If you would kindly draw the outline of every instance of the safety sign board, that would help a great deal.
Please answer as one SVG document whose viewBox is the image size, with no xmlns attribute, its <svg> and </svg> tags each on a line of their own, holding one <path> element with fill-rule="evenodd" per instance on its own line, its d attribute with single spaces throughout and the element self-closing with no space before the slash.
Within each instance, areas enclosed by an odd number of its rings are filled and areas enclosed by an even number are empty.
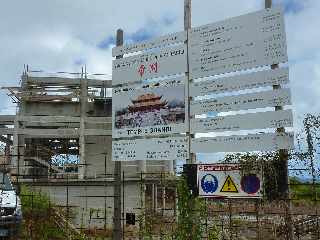
<svg viewBox="0 0 320 240">
<path fill-rule="evenodd" d="M 262 177 L 261 171 L 249 172 L 251 173 L 242 172 L 239 164 L 199 164 L 198 167 L 197 174 L 199 193 L 199 197 L 234 198 L 262 198 Z"/>
</svg>

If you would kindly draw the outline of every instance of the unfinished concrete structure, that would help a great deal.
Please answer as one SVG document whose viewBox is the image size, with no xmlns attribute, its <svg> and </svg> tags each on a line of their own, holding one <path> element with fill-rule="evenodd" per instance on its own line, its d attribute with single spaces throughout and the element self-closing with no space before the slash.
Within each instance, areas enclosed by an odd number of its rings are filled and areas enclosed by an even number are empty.
<svg viewBox="0 0 320 240">
<path fill-rule="evenodd" d="M 88 74 L 83 70 L 79 73 L 61 73 L 50 74 L 39 71 L 29 71 L 27 67 L 21 78 L 21 85 L 16 87 L 4 87 L 8 94 L 17 105 L 17 115 L 0 115 L 0 141 L 5 143 L 6 148 L 5 155 L 6 163 L 10 168 L 12 173 L 18 176 L 19 181 L 30 185 L 34 188 L 49 193 L 52 199 L 61 206 L 76 206 L 81 209 L 82 219 L 76 219 L 77 224 L 87 223 L 90 214 L 88 209 L 97 208 L 106 212 L 113 208 L 114 163 L 111 154 L 112 132 L 112 112 L 111 83 L 110 76 L 99 74 Z M 146 164 L 146 161 L 123 162 L 121 171 L 125 179 L 122 184 L 124 198 L 123 211 L 128 212 L 138 212 L 144 192 L 141 197 L 141 173 L 149 172 L 158 173 L 169 172 L 173 173 L 172 162 L 162 161 L 153 161 Z M 157 190 L 157 185 L 160 181 L 160 174 L 148 179 L 143 176 L 146 185 L 150 184 L 148 190 L 152 189 L 152 205 L 157 206 L 158 193 L 164 195 L 165 190 Z M 112 222 L 112 216 L 107 222 Z"/>
</svg>

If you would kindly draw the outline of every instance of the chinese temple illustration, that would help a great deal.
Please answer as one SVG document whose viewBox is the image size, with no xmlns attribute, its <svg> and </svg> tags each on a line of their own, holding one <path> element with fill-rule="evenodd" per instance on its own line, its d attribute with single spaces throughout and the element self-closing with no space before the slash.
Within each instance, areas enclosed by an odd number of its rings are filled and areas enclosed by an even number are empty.
<svg viewBox="0 0 320 240">
<path fill-rule="evenodd" d="M 146 94 L 141 95 L 135 100 L 131 100 L 133 104 L 134 105 L 128 106 L 129 113 L 130 112 L 139 112 L 141 111 L 146 112 L 150 112 L 156 110 L 164 109 L 168 102 L 165 100 L 161 100 L 162 96 L 159 96 L 153 93 L 148 93 Z"/>
</svg>

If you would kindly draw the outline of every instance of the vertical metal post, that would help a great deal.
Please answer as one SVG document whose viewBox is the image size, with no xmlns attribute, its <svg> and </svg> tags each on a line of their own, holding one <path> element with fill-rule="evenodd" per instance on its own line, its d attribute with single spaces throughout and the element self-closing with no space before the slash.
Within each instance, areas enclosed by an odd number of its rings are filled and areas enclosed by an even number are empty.
<svg viewBox="0 0 320 240">
<path fill-rule="evenodd" d="M 278 173 L 278 189 L 280 193 L 280 198 L 285 200 L 285 206 L 286 214 L 285 218 L 287 231 L 286 234 L 286 239 L 290 240 L 293 239 L 293 229 L 292 225 L 290 200 L 289 185 L 288 162 L 288 150 L 286 149 L 281 149 L 279 150 Z M 265 0 L 265 8 L 271 8 L 272 6 L 272 0 Z M 277 128 L 276 131 L 278 133 L 285 133 L 285 128 L 283 127 L 281 128 Z M 283 106 L 275 106 L 275 111 L 278 111 L 283 110 Z M 271 64 L 271 69 L 275 69 L 279 68 L 279 64 L 273 64 L 272 66 Z M 282 85 L 273 85 L 273 90 L 280 89 Z"/>
<path fill-rule="evenodd" d="M 120 240 L 122 237 L 121 216 L 121 162 L 119 161 L 115 161 L 114 172 L 114 216 L 113 223 L 114 221 L 113 236 L 113 240 Z M 123 45 L 123 30 L 119 29 L 117 30 L 116 39 L 116 46 L 120 46 Z M 121 56 L 116 56 L 117 60 L 123 57 L 123 55 L 119 55 Z"/>
<path fill-rule="evenodd" d="M 196 162 L 195 154 L 191 153 L 191 138 L 193 137 L 190 130 L 190 103 L 191 99 L 189 96 L 190 86 L 189 61 L 189 50 L 188 46 L 189 36 L 189 31 L 191 28 L 191 0 L 184 0 L 184 29 L 187 33 L 187 42 L 186 40 L 187 48 L 187 62 L 186 83 L 186 93 L 188 102 L 187 107 L 187 119 L 188 117 L 187 126 L 187 135 L 189 143 L 188 145 L 189 159 L 188 158 L 186 163 L 191 164 Z"/>
</svg>

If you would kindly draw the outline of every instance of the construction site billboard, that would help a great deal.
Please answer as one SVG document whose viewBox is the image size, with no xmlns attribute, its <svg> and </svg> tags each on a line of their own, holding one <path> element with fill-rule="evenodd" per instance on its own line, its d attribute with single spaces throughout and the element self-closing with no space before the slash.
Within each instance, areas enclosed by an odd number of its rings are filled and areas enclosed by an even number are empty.
<svg viewBox="0 0 320 240">
<path fill-rule="evenodd" d="M 175 79 L 141 85 L 133 85 L 129 87 L 119 87 L 113 89 L 113 138 L 142 136 L 148 136 L 167 135 L 179 133 L 186 131 L 186 126 L 187 116 L 186 112 L 185 77 Z"/>
</svg>

